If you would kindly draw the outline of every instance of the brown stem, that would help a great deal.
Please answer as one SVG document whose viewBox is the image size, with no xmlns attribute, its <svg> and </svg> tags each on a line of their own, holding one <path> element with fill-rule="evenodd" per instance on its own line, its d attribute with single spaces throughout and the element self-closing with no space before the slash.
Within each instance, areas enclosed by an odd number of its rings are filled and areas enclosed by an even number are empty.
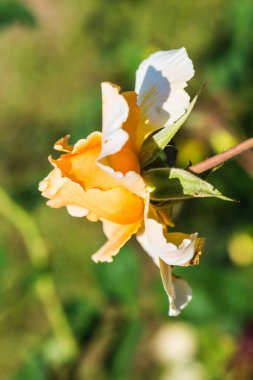
<svg viewBox="0 0 253 380">
<path fill-rule="evenodd" d="M 207 159 L 206 160 L 191 166 L 188 169 L 192 172 L 199 174 L 213 168 L 234 157 L 249 149 L 253 148 L 253 138 L 251 138 L 225 151 Z"/>
</svg>

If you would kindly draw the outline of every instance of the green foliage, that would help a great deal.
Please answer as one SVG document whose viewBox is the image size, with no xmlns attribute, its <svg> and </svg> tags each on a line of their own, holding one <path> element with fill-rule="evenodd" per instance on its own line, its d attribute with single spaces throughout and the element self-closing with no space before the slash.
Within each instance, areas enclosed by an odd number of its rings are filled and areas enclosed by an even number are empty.
<svg viewBox="0 0 253 380">
<path fill-rule="evenodd" d="M 35 26 L 36 24 L 36 20 L 33 14 L 27 6 L 22 3 L 18 1 L 12 0 L 1 0 L 0 3 L 0 28 L 6 27 L 11 24 L 15 23 L 19 23 L 30 26 Z"/>
<path fill-rule="evenodd" d="M 45 368 L 42 363 L 41 364 L 37 357 L 32 357 L 29 362 L 25 365 L 21 369 L 17 374 L 13 376 L 12 380 L 45 380 L 48 378 L 47 375 Z"/>
<path fill-rule="evenodd" d="M 223 195 L 209 183 L 186 170 L 175 168 L 162 168 L 160 169 L 151 169 L 144 173 L 143 177 L 150 190 L 150 196 L 151 200 L 158 201 L 181 200 L 193 198 L 216 197 L 225 200 L 231 200 Z"/>
<path fill-rule="evenodd" d="M 129 322 L 131 323 L 124 329 L 123 336 L 116 353 L 114 358 L 111 375 L 114 380 L 123 380 L 129 378 L 129 374 L 139 341 L 143 328 L 140 320 L 134 320 Z"/>
<path fill-rule="evenodd" d="M 128 305 L 132 305 L 135 310 L 136 304 L 136 298 L 138 286 L 139 270 L 137 259 L 135 254 L 131 252 L 127 248 L 123 247 L 121 250 L 119 257 L 115 257 L 113 262 L 110 266 L 107 263 L 96 266 L 95 270 L 96 276 L 97 274 L 99 284 L 102 290 L 110 297 L 120 303 L 127 303 Z"/>
</svg>

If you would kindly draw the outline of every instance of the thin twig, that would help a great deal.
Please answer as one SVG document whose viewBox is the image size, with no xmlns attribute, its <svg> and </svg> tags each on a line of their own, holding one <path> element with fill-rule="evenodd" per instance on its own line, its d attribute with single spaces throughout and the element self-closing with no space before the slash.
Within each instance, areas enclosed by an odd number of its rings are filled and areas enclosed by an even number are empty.
<svg viewBox="0 0 253 380">
<path fill-rule="evenodd" d="M 191 166 L 188 169 L 192 172 L 198 174 L 199 174 L 213 168 L 234 157 L 240 154 L 249 149 L 253 148 L 253 138 L 251 138 L 225 151 L 207 159 L 206 160 Z"/>
</svg>

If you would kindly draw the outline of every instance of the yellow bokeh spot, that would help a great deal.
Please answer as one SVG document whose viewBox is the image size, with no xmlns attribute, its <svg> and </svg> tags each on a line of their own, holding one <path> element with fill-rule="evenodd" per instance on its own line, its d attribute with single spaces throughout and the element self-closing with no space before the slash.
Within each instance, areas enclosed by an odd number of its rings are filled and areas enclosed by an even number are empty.
<svg viewBox="0 0 253 380">
<path fill-rule="evenodd" d="M 177 144 L 178 151 L 177 162 L 179 166 L 187 166 L 189 163 L 189 161 L 194 164 L 201 161 L 206 158 L 207 154 L 207 150 L 205 146 L 202 142 L 195 139 L 189 139 L 182 141 L 178 141 Z"/>
<path fill-rule="evenodd" d="M 245 266 L 249 265 L 253 263 L 253 237 L 249 234 L 245 232 L 239 232 L 241 233 L 236 233 L 231 239 L 228 245 L 228 249 L 229 255 L 233 263 L 240 266 Z"/>
<path fill-rule="evenodd" d="M 230 148 L 238 143 L 235 137 L 230 133 L 224 129 L 218 129 L 218 130 L 213 131 L 210 137 L 211 144 L 213 148 L 216 153 L 219 153 L 226 150 Z"/>
</svg>

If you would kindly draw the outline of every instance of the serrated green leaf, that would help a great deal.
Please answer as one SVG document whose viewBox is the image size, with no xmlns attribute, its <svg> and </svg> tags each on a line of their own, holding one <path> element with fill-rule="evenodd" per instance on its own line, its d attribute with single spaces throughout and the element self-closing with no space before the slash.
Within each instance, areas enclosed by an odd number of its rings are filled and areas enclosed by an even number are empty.
<svg viewBox="0 0 253 380">
<path fill-rule="evenodd" d="M 185 170 L 176 168 L 162 168 L 160 169 L 151 169 L 143 174 L 144 181 L 150 190 L 150 194 L 151 200 L 157 201 L 174 200 L 180 200 L 198 197 L 214 197 L 229 201 L 233 200 L 223 195 L 209 183 L 195 175 Z"/>
<path fill-rule="evenodd" d="M 144 168 L 146 167 L 158 157 L 160 153 L 166 146 L 171 140 L 185 122 L 189 116 L 199 96 L 200 92 L 199 91 L 187 108 L 185 113 L 173 124 L 169 125 L 150 135 L 144 142 L 141 148 L 140 157 L 141 167 Z"/>
</svg>

